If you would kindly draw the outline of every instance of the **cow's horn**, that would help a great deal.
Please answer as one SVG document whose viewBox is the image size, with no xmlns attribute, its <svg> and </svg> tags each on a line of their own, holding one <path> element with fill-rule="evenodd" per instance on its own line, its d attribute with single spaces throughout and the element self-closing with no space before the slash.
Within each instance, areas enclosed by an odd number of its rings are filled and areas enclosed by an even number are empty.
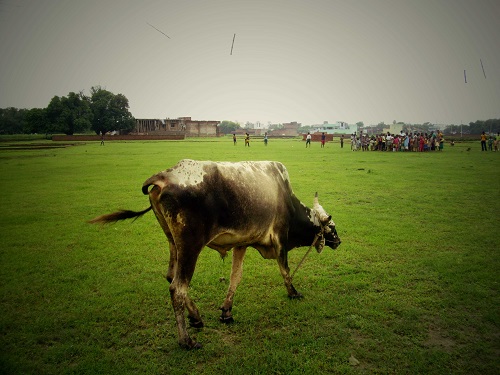
<svg viewBox="0 0 500 375">
<path fill-rule="evenodd" d="M 316 209 L 319 205 L 318 197 L 318 193 L 316 192 L 315 194 L 313 207 Z"/>
<path fill-rule="evenodd" d="M 327 214 L 323 207 L 319 204 L 318 198 L 318 194 L 316 191 L 314 201 L 313 208 L 316 212 L 321 222 L 325 222 L 330 220 L 331 218 L 331 216 Z"/>
</svg>

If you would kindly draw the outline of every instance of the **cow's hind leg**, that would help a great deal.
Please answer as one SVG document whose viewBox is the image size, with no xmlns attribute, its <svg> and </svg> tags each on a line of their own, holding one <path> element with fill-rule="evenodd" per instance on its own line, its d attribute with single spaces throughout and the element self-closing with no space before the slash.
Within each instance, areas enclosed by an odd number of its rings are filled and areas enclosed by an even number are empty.
<svg viewBox="0 0 500 375">
<path fill-rule="evenodd" d="M 243 261 L 246 251 L 246 247 L 236 247 L 233 249 L 232 262 L 232 267 L 230 279 L 230 283 L 226 297 L 222 306 L 221 307 L 222 313 L 220 319 L 221 322 L 225 323 L 229 323 L 233 322 L 233 318 L 231 313 L 233 302 L 234 295 L 237 288 L 242 279 Z"/>
<path fill-rule="evenodd" d="M 297 291 L 294 287 L 292 283 L 292 277 L 290 276 L 290 272 L 288 264 L 287 252 L 283 249 L 277 259 L 281 274 L 284 280 L 284 283 L 288 293 L 288 297 L 292 299 L 298 299 L 303 298 L 303 295 Z"/>
<path fill-rule="evenodd" d="M 186 300 L 186 307 L 188 311 L 188 316 L 189 324 L 191 327 L 198 328 L 203 328 L 204 324 L 201 318 L 201 316 L 198 309 L 195 304 L 186 293 L 185 302 Z"/>
<path fill-rule="evenodd" d="M 172 283 L 175 272 L 175 267 L 177 263 L 177 249 L 173 240 L 172 236 L 169 233 L 167 236 L 169 244 L 169 254 L 170 252 L 169 260 L 169 264 L 167 272 L 166 278 L 169 283 Z"/>
<path fill-rule="evenodd" d="M 196 306 L 192 301 L 186 293 L 185 302 L 186 300 L 186 307 L 188 310 L 188 317 L 190 326 L 197 328 L 202 328 L 204 325 L 201 319 L 200 314 Z M 174 242 L 171 236 L 167 236 L 169 240 L 170 257 L 168 270 L 166 278 L 169 283 L 172 283 L 175 272 L 175 268 L 177 263 L 177 250 Z"/>
<path fill-rule="evenodd" d="M 184 314 L 186 307 L 188 311 L 188 318 L 191 324 L 199 327 L 203 326 L 199 312 L 195 305 L 187 295 L 189 284 L 193 275 L 195 266 L 198 256 L 201 251 L 201 247 L 191 248 L 187 255 L 185 249 L 178 247 L 177 258 L 178 262 L 175 271 L 175 275 L 169 288 L 178 330 L 178 342 L 180 346 L 189 349 L 195 349 L 203 347 L 190 337 L 187 331 L 186 322 Z"/>
</svg>

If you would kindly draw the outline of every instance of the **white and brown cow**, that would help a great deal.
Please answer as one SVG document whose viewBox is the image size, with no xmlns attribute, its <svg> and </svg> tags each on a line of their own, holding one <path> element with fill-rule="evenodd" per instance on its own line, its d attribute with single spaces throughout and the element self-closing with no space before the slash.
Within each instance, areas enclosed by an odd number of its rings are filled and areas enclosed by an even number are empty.
<svg viewBox="0 0 500 375">
<path fill-rule="evenodd" d="M 231 310 L 235 291 L 242 277 L 243 260 L 247 246 L 255 247 L 265 259 L 276 259 L 290 298 L 300 298 L 301 294 L 297 292 L 292 283 L 287 260 L 288 251 L 297 247 L 311 245 L 316 237 L 320 239 L 314 244 L 319 252 L 325 244 L 334 249 L 339 246 L 340 240 L 330 215 L 320 206 L 316 195 L 312 209 L 301 203 L 293 193 L 286 168 L 282 163 L 269 161 L 223 162 L 181 160 L 178 164 L 149 178 L 143 185 L 142 191 L 150 197 L 150 207 L 140 212 L 122 211 L 100 216 L 89 222 L 96 223 L 107 223 L 140 216 L 152 209 L 169 241 L 170 257 L 167 278 L 171 284 L 169 289 L 178 329 L 178 341 L 181 346 L 189 349 L 202 347 L 188 335 L 184 313 L 187 308 L 190 325 L 196 327 L 204 326 L 199 311 L 188 295 L 188 287 L 194 272 L 198 256 L 205 246 L 217 250 L 223 257 L 233 248 L 231 279 L 227 295 L 223 303 L 221 321 L 232 322 Z"/>
</svg>

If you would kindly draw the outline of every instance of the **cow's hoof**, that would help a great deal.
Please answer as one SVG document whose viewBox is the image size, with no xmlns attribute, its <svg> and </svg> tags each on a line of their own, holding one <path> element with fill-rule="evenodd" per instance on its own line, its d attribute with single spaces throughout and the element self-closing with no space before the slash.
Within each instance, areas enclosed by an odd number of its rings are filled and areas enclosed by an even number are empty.
<svg viewBox="0 0 500 375">
<path fill-rule="evenodd" d="M 225 324 L 230 324 L 234 322 L 234 320 L 232 316 L 221 316 L 220 318 L 220 322 L 224 323 Z"/>
<path fill-rule="evenodd" d="M 188 317 L 189 321 L 189 325 L 194 328 L 203 328 L 204 326 L 204 324 L 202 320 L 200 320 L 190 317 Z"/>
<path fill-rule="evenodd" d="M 202 345 L 199 343 L 191 339 L 186 343 L 179 343 L 179 345 L 183 348 L 187 350 L 200 349 L 202 348 Z"/>
<path fill-rule="evenodd" d="M 189 350 L 194 349 L 201 349 L 203 347 L 200 343 L 196 342 L 192 342 L 194 343 L 190 346 Z"/>
<path fill-rule="evenodd" d="M 290 298 L 288 299 L 300 299 L 304 298 L 302 294 L 301 293 L 297 293 L 297 294 L 287 296 Z"/>
</svg>

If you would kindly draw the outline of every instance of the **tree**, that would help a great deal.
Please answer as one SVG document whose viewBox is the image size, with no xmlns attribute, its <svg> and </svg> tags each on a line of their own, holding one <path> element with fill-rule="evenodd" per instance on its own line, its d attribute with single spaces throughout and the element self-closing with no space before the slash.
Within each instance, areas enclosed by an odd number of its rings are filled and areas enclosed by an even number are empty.
<svg viewBox="0 0 500 375">
<path fill-rule="evenodd" d="M 70 92 L 67 97 L 62 97 L 63 111 L 62 116 L 67 128 L 65 133 L 69 135 L 79 132 L 90 130 L 92 117 L 92 113 L 89 102 L 82 92 L 78 93 Z"/>
<path fill-rule="evenodd" d="M 135 120 L 127 108 L 129 108 L 128 99 L 122 94 L 118 94 L 116 95 L 98 86 L 91 87 L 90 105 L 93 113 L 92 128 L 97 134 L 104 134 L 110 131 L 119 130 L 124 133 L 126 133 L 133 129 L 135 125 Z"/>
<path fill-rule="evenodd" d="M 9 107 L 4 109 L 0 109 L 0 134 L 21 134 L 23 129 L 25 120 L 24 118 L 27 111 L 26 109 L 18 109 L 13 107 Z"/>
<path fill-rule="evenodd" d="M 25 116 L 25 126 L 23 129 L 23 133 L 46 133 L 46 129 L 48 129 L 50 124 L 49 123 L 47 115 L 47 108 L 34 108 L 29 110 L 28 110 Z"/>
<path fill-rule="evenodd" d="M 300 126 L 297 130 L 298 133 L 300 134 L 304 134 L 311 131 L 312 127 L 311 125 L 306 125 L 304 126 Z"/>
<path fill-rule="evenodd" d="M 53 97 L 47 108 L 47 113 L 48 125 L 45 131 L 47 133 L 64 133 L 68 135 L 72 135 L 76 132 L 83 132 L 90 129 L 92 117 L 92 113 L 88 99 L 84 96 L 82 92 L 78 93 L 70 92 L 67 97 L 63 97 L 59 98 L 58 96 Z"/>
<path fill-rule="evenodd" d="M 275 130 L 284 128 L 283 127 L 283 125 L 281 124 L 270 124 L 269 127 L 270 130 Z"/>
<path fill-rule="evenodd" d="M 219 127 L 220 131 L 224 134 L 228 134 L 235 131 L 235 130 L 240 129 L 240 124 L 235 122 L 224 120 L 219 125 Z"/>
<path fill-rule="evenodd" d="M 500 119 L 490 119 L 485 121 L 479 120 L 475 122 L 470 122 L 468 126 L 468 130 L 469 129 L 471 134 L 481 134 L 482 131 L 485 131 L 487 133 L 496 133 L 500 131 Z"/>
</svg>

